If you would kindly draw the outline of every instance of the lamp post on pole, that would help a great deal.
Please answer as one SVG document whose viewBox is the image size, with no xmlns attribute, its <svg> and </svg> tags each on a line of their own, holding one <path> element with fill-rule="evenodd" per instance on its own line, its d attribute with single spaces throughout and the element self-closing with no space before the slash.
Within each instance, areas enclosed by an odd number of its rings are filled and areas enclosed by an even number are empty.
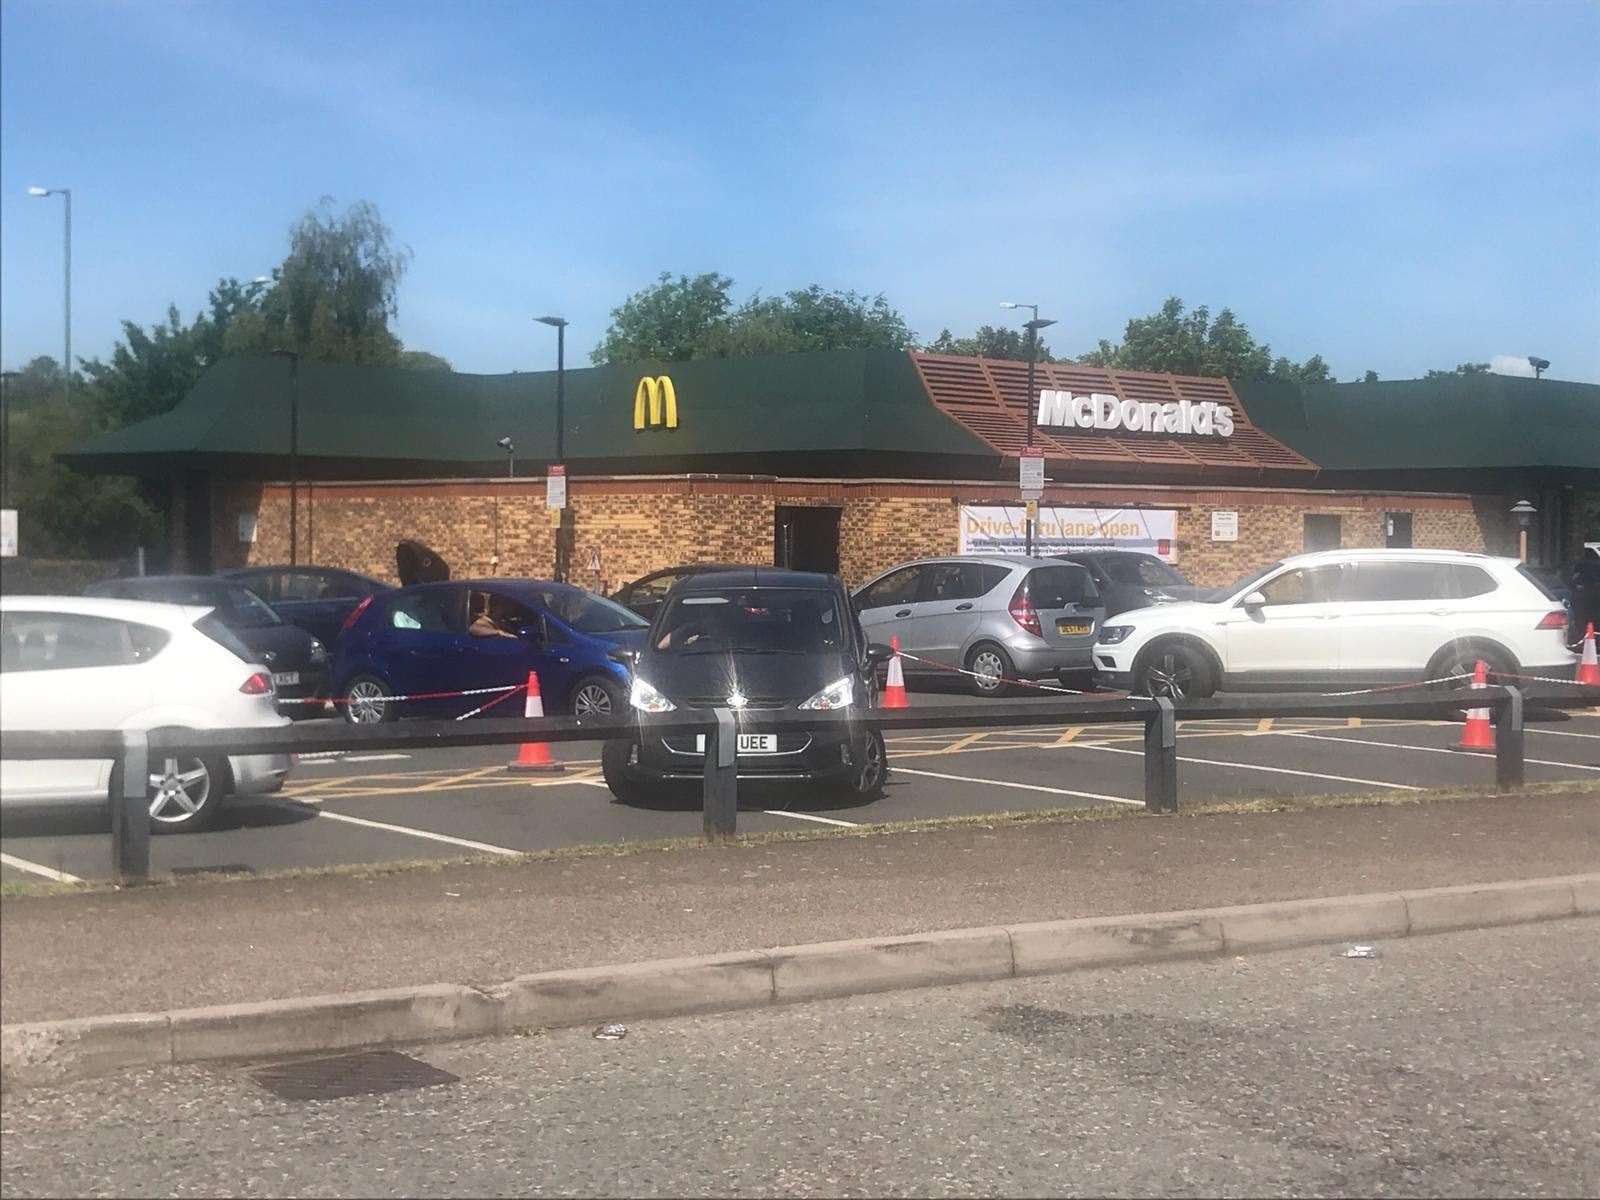
<svg viewBox="0 0 1600 1200">
<path fill-rule="evenodd" d="M 297 512 L 298 470 L 298 372 L 299 354 L 294 351 L 278 349 L 271 352 L 275 356 L 289 359 L 290 376 L 290 541 L 290 566 L 297 565 Z"/>
<path fill-rule="evenodd" d="M 1510 509 L 1517 522 L 1519 534 L 1519 555 L 1522 562 L 1526 563 L 1528 559 L 1528 537 L 1533 518 L 1537 511 L 1536 507 L 1526 499 L 1520 499 Z"/>
<path fill-rule="evenodd" d="M 536 322 L 556 328 L 558 339 L 557 389 L 555 423 L 555 464 L 564 465 L 564 332 L 569 322 L 561 316 L 548 315 L 535 318 Z M 564 551 L 565 544 L 566 514 L 564 508 L 559 511 L 558 523 L 555 530 L 553 554 L 553 573 L 557 581 L 564 581 L 567 573 Z"/>
<path fill-rule="evenodd" d="M 64 399 L 70 400 L 70 389 L 72 369 L 71 358 L 71 244 L 72 218 L 72 194 L 70 188 L 47 188 L 34 186 L 28 188 L 28 195 L 41 198 L 59 194 L 64 200 L 64 335 L 63 392 Z"/>
<path fill-rule="evenodd" d="M 1006 309 L 1026 308 L 1032 310 L 1033 318 L 1024 324 L 1028 334 L 1027 349 L 1027 379 L 1025 404 L 1026 416 L 1026 431 L 1025 450 L 1031 451 L 1034 442 L 1036 405 L 1035 386 L 1035 363 L 1037 356 L 1037 331 L 1056 323 L 1055 319 L 1039 318 L 1037 304 L 1002 302 L 1000 306 Z M 1025 522 L 1025 554 L 1032 556 L 1033 521 L 1028 518 Z"/>
</svg>

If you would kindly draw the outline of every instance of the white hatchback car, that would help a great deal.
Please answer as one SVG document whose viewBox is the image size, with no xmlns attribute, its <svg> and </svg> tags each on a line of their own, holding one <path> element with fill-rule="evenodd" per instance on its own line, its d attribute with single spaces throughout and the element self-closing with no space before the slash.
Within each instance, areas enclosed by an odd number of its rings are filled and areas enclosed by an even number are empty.
<svg viewBox="0 0 1600 1200">
<path fill-rule="evenodd" d="M 1348 550 L 1304 554 L 1271 564 L 1219 593 L 1215 601 L 1174 604 L 1123 612 L 1102 627 L 1092 651 L 1098 682 L 1139 694 L 1202 698 L 1220 689 L 1246 691 L 1318 690 L 1418 681 L 1470 673 L 1481 658 L 1493 672 L 1572 677 L 1577 659 L 1564 644 L 1568 613 L 1517 560 L 1462 552 L 1415 550 Z"/>
<path fill-rule="evenodd" d="M 241 642 L 204 608 L 137 601 L 69 597 L 15 596 L 0 598 L 0 732 L 180 728 L 275 727 L 290 724 L 277 710 L 270 676 Z M 151 762 L 148 796 L 153 829 L 173 831 L 205 828 L 228 792 L 255 793 L 279 790 L 294 761 L 288 754 L 213 758 L 171 758 Z M 112 760 L 0 760 L 0 803 L 10 806 L 100 802 L 110 799 L 114 773 Z"/>
</svg>

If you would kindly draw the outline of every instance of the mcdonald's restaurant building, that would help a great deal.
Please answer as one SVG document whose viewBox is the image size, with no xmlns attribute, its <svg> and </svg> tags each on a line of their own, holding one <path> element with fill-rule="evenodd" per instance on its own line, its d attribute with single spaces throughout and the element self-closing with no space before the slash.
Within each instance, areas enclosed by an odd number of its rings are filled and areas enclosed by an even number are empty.
<svg viewBox="0 0 1600 1200">
<path fill-rule="evenodd" d="M 1395 545 L 1517 553 L 1516 500 L 1531 501 L 1530 560 L 1560 564 L 1600 537 L 1600 386 L 1489 376 L 1303 388 L 1039 363 L 1030 394 L 1025 363 L 892 351 L 846 351 L 567 370 L 494 376 L 291 362 L 280 358 L 228 359 L 212 369 L 176 409 L 78 448 L 63 459 L 86 470 L 144 476 L 166 499 L 170 569 L 198 571 L 291 560 L 290 490 L 295 559 L 394 579 L 396 542 L 417 539 L 440 553 L 457 576 L 550 576 L 560 542 L 566 577 L 605 591 L 659 568 L 695 561 L 739 561 L 838 571 L 853 585 L 895 563 L 923 555 L 1022 549 L 1025 517 L 1019 474 L 1030 412 L 1044 463 L 1035 552 L 1106 543 L 1159 553 L 1199 585 L 1220 585 L 1275 558 L 1309 549 Z M 291 456 L 291 410 L 299 433 Z"/>
</svg>

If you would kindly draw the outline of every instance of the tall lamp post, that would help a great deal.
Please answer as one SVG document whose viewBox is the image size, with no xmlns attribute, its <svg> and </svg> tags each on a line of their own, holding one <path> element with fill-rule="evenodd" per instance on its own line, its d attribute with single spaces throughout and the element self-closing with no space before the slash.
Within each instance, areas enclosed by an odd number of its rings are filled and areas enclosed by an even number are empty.
<svg viewBox="0 0 1600 1200">
<path fill-rule="evenodd" d="M 547 315 L 535 318 L 536 322 L 556 328 L 558 339 L 557 389 L 555 423 L 555 464 L 564 465 L 564 332 L 569 322 L 561 316 Z M 565 509 L 559 511 L 558 522 L 555 529 L 553 553 L 553 573 L 557 581 L 564 581 L 567 573 L 564 553 L 566 520 Z"/>
<path fill-rule="evenodd" d="M 1529 532 L 1533 518 L 1537 511 L 1536 507 L 1525 499 L 1520 499 L 1510 509 L 1517 522 L 1519 534 L 1519 555 L 1522 562 L 1526 563 L 1528 559 L 1528 548 Z"/>
<path fill-rule="evenodd" d="M 0 454 L 0 508 L 8 508 L 10 496 L 11 421 L 12 393 L 14 382 L 19 373 L 15 371 L 0 372 L 0 404 L 4 406 L 0 413 Z"/>
<path fill-rule="evenodd" d="M 27 189 L 30 196 L 42 198 L 60 194 L 64 200 L 64 335 L 63 394 L 65 399 L 70 399 L 70 387 L 72 370 L 71 355 L 71 242 L 72 220 L 72 193 L 70 188 L 48 188 L 33 186 Z"/>
<path fill-rule="evenodd" d="M 1026 414 L 1026 431 L 1025 449 L 1032 450 L 1034 440 L 1036 404 L 1035 387 L 1035 363 L 1037 356 L 1037 331 L 1056 323 L 1055 319 L 1039 318 L 1037 304 L 1001 302 L 1000 308 L 1009 309 L 1028 308 L 1034 316 L 1024 325 L 1028 333 L 1027 352 L 1027 378 L 1025 406 Z M 1031 556 L 1033 539 L 1033 521 L 1028 518 L 1025 522 L 1025 554 Z"/>
<path fill-rule="evenodd" d="M 298 473 L 298 372 L 299 354 L 294 351 L 278 349 L 271 352 L 274 356 L 288 359 L 290 375 L 290 423 L 289 427 L 290 443 L 289 453 L 290 461 L 290 566 L 297 565 L 297 511 Z"/>
</svg>

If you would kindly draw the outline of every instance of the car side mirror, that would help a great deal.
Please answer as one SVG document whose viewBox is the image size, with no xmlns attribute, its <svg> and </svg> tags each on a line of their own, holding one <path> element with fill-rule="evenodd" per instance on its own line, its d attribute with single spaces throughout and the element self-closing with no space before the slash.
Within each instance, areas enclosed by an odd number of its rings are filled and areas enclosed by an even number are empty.
<svg viewBox="0 0 1600 1200">
<path fill-rule="evenodd" d="M 618 647 L 608 651 L 608 658 L 631 669 L 637 666 L 640 654 L 637 650 L 627 647 Z"/>
<path fill-rule="evenodd" d="M 874 665 L 881 665 L 891 660 L 894 655 L 894 650 L 890 646 L 880 643 L 871 643 L 867 646 L 866 653 L 868 662 Z"/>
<path fill-rule="evenodd" d="M 1251 592 L 1245 596 L 1241 602 L 1242 606 L 1248 609 L 1252 609 L 1266 606 L 1268 602 L 1267 598 L 1263 592 L 1257 590 Z"/>
</svg>

